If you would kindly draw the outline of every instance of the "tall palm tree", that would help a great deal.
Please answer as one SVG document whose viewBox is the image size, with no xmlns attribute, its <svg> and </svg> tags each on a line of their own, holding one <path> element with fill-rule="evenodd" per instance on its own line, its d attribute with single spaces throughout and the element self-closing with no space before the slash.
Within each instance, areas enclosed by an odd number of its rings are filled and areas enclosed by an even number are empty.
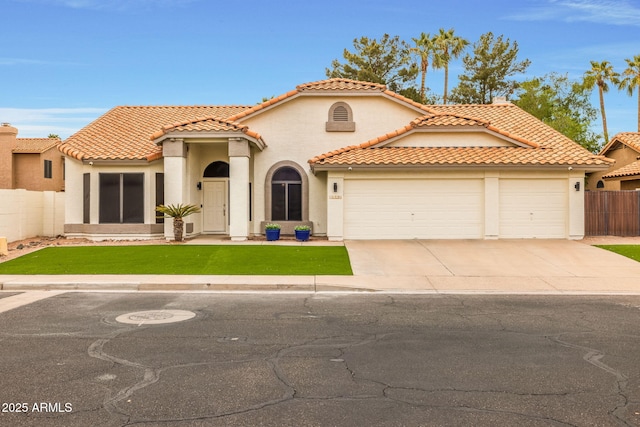
<svg viewBox="0 0 640 427">
<path fill-rule="evenodd" d="M 443 103 L 447 105 L 448 87 L 448 68 L 450 60 L 453 58 L 457 59 L 464 51 L 469 44 L 469 41 L 454 34 L 454 29 L 452 28 L 447 31 L 440 27 L 438 35 L 435 36 L 435 42 L 437 51 L 440 53 L 440 59 L 445 72 L 444 81 Z"/>
<path fill-rule="evenodd" d="M 622 90 L 627 90 L 629 96 L 632 96 L 634 89 L 638 91 L 638 108 L 637 129 L 640 133 L 640 55 L 636 55 L 633 59 L 625 59 L 629 67 L 622 72 L 623 77 L 619 84 L 619 88 Z"/>
<path fill-rule="evenodd" d="M 609 87 L 608 82 L 618 84 L 619 73 L 615 72 L 612 65 L 607 61 L 598 62 L 596 61 L 590 61 L 591 65 L 591 69 L 584 73 L 584 84 L 587 89 L 593 89 L 597 84 L 599 93 L 601 115 L 603 124 L 604 141 L 605 145 L 609 142 L 603 94 L 609 91 Z"/>
<path fill-rule="evenodd" d="M 412 50 L 417 53 L 420 58 L 420 68 L 421 76 L 420 99 L 423 104 L 426 102 L 426 77 L 429 64 L 429 60 L 433 58 L 433 65 L 435 69 L 441 62 L 440 59 L 436 54 L 435 36 L 434 38 L 428 33 L 421 33 L 420 38 L 412 38 L 416 45 L 416 47 Z"/>
</svg>

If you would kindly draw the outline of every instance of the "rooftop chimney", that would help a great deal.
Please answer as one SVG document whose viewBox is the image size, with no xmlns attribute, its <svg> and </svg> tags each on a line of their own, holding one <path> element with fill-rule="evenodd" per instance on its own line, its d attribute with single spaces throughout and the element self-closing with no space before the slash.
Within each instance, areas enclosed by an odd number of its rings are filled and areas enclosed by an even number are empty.
<svg viewBox="0 0 640 427">
<path fill-rule="evenodd" d="M 18 133 L 17 129 L 13 127 L 8 123 L 2 123 L 0 126 L 0 188 L 5 189 L 9 189 L 13 188 L 13 150 L 17 145 L 17 141 L 16 137 Z"/>
<path fill-rule="evenodd" d="M 495 96 L 494 98 L 493 96 L 492 104 L 511 104 L 509 103 L 511 102 L 507 101 L 506 96 Z"/>
</svg>

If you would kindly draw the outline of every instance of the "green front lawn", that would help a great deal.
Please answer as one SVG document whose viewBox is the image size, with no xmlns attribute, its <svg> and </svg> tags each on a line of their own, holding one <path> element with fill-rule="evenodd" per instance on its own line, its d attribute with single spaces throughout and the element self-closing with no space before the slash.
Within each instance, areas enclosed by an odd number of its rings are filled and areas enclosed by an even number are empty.
<svg viewBox="0 0 640 427">
<path fill-rule="evenodd" d="M 640 262 L 640 245 L 596 245 L 597 247 L 611 251 L 632 259 L 636 261 Z"/>
<path fill-rule="evenodd" d="M 51 274 L 165 274 L 188 275 L 353 275 L 345 246 L 269 246 L 247 245 L 151 245 L 149 246 L 106 246 L 54 247 L 46 248 L 0 264 L 0 274 Z"/>
</svg>

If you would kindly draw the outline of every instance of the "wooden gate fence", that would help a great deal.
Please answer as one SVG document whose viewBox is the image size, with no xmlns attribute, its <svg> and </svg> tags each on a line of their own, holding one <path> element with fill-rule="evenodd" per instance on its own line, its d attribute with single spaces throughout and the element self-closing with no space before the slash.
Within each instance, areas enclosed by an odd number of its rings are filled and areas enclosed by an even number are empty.
<svg viewBox="0 0 640 427">
<path fill-rule="evenodd" d="M 605 235 L 620 236 L 640 236 L 640 191 L 585 191 L 585 236 L 601 236 Z"/>
</svg>

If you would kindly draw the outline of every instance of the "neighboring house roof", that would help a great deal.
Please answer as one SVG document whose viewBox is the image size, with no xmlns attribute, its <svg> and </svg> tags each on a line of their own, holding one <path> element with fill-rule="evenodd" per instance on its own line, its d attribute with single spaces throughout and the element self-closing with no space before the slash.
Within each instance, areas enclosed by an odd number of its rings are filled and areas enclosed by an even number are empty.
<svg viewBox="0 0 640 427">
<path fill-rule="evenodd" d="M 58 138 L 16 138 L 16 147 L 11 151 L 14 153 L 30 153 L 39 154 L 45 152 L 50 149 L 61 143 L 61 140 Z"/>
<path fill-rule="evenodd" d="M 151 135 L 167 126 L 182 126 L 188 121 L 200 117 L 218 117 L 222 119 L 247 109 L 249 106 L 120 106 L 112 109 L 99 118 L 64 141 L 59 147 L 63 153 L 79 160 L 99 159 L 106 160 L 142 160 L 151 161 L 162 157 L 162 148 L 149 139 Z"/>
<path fill-rule="evenodd" d="M 615 135 L 605 147 L 601 150 L 600 154 L 605 155 L 614 147 L 619 144 L 624 144 L 640 154 L 640 132 L 623 132 Z M 602 178 L 607 179 L 628 177 L 638 175 L 640 175 L 640 160 L 626 165 L 605 174 Z"/>
<path fill-rule="evenodd" d="M 640 175 L 640 161 L 636 161 L 615 170 L 604 175 L 603 176 L 604 179 L 616 178 L 620 178 L 638 175 Z"/>
<path fill-rule="evenodd" d="M 339 166 L 412 165 L 483 165 L 488 166 L 527 165 L 590 166 L 606 167 L 614 162 L 602 156 L 594 155 L 568 138 L 513 104 L 507 103 L 484 105 L 431 105 L 425 106 L 431 113 L 412 121 L 409 125 L 390 133 L 355 146 L 346 147 L 316 156 L 308 161 L 314 169 Z M 444 131 L 451 129 L 472 126 L 481 131 L 491 131 L 514 142 L 514 147 L 384 147 L 391 141 L 413 132 L 438 129 Z"/>
<path fill-rule="evenodd" d="M 640 132 L 623 132 L 615 135 L 602 149 L 599 154 L 604 156 L 612 147 L 618 143 L 622 143 L 628 146 L 636 151 L 640 154 Z"/>
</svg>

